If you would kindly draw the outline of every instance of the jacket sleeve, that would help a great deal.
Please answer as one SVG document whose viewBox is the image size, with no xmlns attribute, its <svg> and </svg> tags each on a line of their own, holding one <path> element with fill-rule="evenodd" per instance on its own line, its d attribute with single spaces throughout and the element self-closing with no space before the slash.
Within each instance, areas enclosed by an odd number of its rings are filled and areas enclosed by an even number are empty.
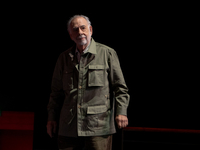
<svg viewBox="0 0 200 150">
<path fill-rule="evenodd" d="M 110 77 L 113 93 L 114 91 L 114 95 L 116 107 L 116 115 L 123 115 L 127 116 L 127 108 L 129 103 L 130 97 L 128 93 L 128 88 L 125 82 L 122 71 L 120 65 L 118 57 L 116 52 L 113 50 L 114 51 L 110 51 Z"/>
<path fill-rule="evenodd" d="M 51 92 L 48 105 L 47 104 L 48 117 L 48 121 L 56 121 L 58 118 L 61 106 L 64 99 L 64 95 L 62 79 L 62 59 L 61 54 L 57 61 L 54 71 L 52 79 L 51 88 Z"/>
</svg>

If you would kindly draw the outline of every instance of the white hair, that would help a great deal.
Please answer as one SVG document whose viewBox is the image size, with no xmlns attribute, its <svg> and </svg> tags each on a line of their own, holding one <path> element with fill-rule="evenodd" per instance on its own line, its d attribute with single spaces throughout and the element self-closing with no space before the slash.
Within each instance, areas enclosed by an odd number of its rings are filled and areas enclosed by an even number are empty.
<svg viewBox="0 0 200 150">
<path fill-rule="evenodd" d="M 69 33 L 70 31 L 70 25 L 73 19 L 80 17 L 84 17 L 82 18 L 86 19 L 86 22 L 87 20 L 89 27 L 91 24 L 91 23 L 88 17 L 83 15 L 74 15 L 74 16 L 70 18 L 67 24 L 68 30 Z"/>
</svg>

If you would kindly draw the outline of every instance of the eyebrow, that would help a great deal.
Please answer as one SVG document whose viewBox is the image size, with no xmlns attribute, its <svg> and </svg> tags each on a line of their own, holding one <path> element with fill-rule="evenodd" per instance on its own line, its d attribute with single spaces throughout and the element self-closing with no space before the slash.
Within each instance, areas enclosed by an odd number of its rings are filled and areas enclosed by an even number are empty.
<svg viewBox="0 0 200 150">
<path fill-rule="evenodd" d="M 86 25 L 81 25 L 80 27 L 86 27 Z M 78 27 L 73 27 L 73 29 L 75 29 L 80 28 Z"/>
</svg>

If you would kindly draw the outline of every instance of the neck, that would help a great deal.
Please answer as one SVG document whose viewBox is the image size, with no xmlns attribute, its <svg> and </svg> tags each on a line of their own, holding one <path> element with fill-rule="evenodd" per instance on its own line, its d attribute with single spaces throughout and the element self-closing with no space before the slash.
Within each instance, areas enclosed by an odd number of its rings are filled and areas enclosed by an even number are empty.
<svg viewBox="0 0 200 150">
<path fill-rule="evenodd" d="M 77 45 L 77 48 L 81 54 L 84 50 L 85 50 L 88 45 L 88 43 L 85 45 Z"/>
</svg>

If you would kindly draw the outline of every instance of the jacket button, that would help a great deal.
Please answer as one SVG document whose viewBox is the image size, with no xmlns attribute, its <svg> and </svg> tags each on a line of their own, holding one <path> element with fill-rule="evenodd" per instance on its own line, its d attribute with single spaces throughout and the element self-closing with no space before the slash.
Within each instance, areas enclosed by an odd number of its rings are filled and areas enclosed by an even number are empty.
<svg viewBox="0 0 200 150">
<path fill-rule="evenodd" d="M 78 106 L 79 110 L 81 107 L 79 104 Z"/>
<path fill-rule="evenodd" d="M 80 89 L 83 87 L 79 86 L 79 90 Z"/>
</svg>

